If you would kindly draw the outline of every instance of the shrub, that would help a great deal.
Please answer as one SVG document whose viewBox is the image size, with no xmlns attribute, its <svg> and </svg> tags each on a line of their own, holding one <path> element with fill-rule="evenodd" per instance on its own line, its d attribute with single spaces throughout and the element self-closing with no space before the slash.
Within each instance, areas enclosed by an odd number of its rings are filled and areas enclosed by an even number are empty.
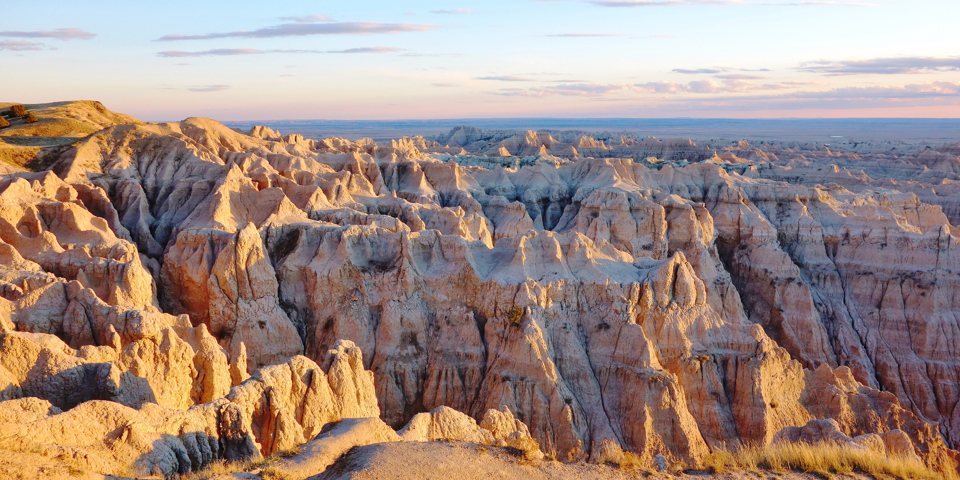
<svg viewBox="0 0 960 480">
<path fill-rule="evenodd" d="M 27 123 L 35 123 L 39 120 L 37 116 L 31 112 L 26 114 L 23 118 L 26 124 Z"/>
<path fill-rule="evenodd" d="M 0 117 L 0 129 L 8 127 L 11 125 L 6 119 L 1 116 Z"/>
<path fill-rule="evenodd" d="M 524 309 L 516 304 L 508 311 L 507 315 L 509 322 L 513 325 L 519 325 L 523 317 Z"/>
<path fill-rule="evenodd" d="M 27 112 L 26 108 L 22 105 L 13 105 L 10 109 L 12 116 L 17 117 L 21 117 L 26 116 L 28 112 Z"/>
</svg>

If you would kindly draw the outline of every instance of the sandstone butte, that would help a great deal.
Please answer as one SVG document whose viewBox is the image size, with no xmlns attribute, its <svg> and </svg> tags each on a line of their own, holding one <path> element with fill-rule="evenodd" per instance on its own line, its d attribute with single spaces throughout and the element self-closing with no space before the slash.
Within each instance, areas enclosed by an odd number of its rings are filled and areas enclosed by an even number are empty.
<svg viewBox="0 0 960 480">
<path fill-rule="evenodd" d="M 711 452 L 782 441 L 839 441 L 919 460 L 937 471 L 955 472 L 960 458 L 960 239 L 952 226 L 960 221 L 960 146 L 852 144 L 835 147 L 795 142 L 699 144 L 686 140 L 616 137 L 598 139 L 574 132 L 491 132 L 461 127 L 438 139 L 406 138 L 386 144 L 340 139 L 310 140 L 258 126 L 244 133 L 202 117 L 175 123 L 146 123 L 110 112 L 96 101 L 32 106 L 42 121 L 0 133 L 0 280 L 0 468 L 26 478 L 184 474 L 219 460 L 241 460 L 295 451 L 275 467 L 298 479 L 318 474 L 352 447 L 377 443 L 449 440 L 512 447 L 537 460 L 545 454 L 568 463 L 601 459 L 610 448 L 627 450 L 652 467 L 658 457 L 696 469 Z"/>
</svg>

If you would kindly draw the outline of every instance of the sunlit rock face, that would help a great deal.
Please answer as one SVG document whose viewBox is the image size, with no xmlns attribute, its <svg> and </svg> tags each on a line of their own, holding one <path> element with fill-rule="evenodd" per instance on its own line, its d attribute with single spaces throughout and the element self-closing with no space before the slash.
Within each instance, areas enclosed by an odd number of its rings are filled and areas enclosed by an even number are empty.
<svg viewBox="0 0 960 480">
<path fill-rule="evenodd" d="M 784 144 L 699 145 L 690 141 L 499 133 L 460 129 L 437 141 L 409 137 L 386 145 L 337 139 L 310 140 L 260 127 L 244 134 L 207 119 L 192 118 L 179 123 L 114 126 L 98 132 L 64 153 L 47 173 L 11 173 L 0 178 L 0 381 L 2 398 L 38 397 L 58 410 L 106 399 L 132 407 L 211 412 L 196 424 L 231 439 L 230 451 L 269 454 L 310 440 L 324 423 L 347 416 L 377 416 L 394 428 L 445 405 L 480 420 L 491 410 L 512 412 L 544 452 L 569 460 L 584 459 L 612 441 L 650 461 L 659 454 L 694 465 L 712 451 L 791 435 L 813 420 L 832 419 L 845 437 L 903 431 L 915 454 L 931 465 L 952 466 L 960 437 L 960 353 L 958 239 L 951 224 L 960 210 L 947 208 L 960 161 L 949 150 L 895 161 Z M 305 405 L 324 405 L 319 418 L 304 417 Z M 912 176 L 919 164 L 939 175 Z"/>
</svg>

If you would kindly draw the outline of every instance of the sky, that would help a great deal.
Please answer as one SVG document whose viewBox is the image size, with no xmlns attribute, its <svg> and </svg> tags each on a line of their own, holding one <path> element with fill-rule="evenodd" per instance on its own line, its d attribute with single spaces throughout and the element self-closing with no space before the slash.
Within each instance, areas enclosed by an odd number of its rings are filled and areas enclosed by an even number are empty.
<svg viewBox="0 0 960 480">
<path fill-rule="evenodd" d="M 54 1 L 36 0 L 32 2 L 2 2 L 0 16 L 0 101 L 36 103 L 81 99 L 99 100 L 111 109 L 151 121 L 178 120 L 192 115 L 222 120 L 503 118 L 508 117 L 632 118 L 727 118 L 960 117 L 960 0 L 666 0 L 360 1 Z"/>
</svg>

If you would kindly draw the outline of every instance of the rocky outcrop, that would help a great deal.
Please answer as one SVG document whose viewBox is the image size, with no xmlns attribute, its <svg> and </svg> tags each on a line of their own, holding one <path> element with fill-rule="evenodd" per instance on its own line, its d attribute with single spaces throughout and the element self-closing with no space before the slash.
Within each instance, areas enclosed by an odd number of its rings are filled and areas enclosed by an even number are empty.
<svg viewBox="0 0 960 480">
<path fill-rule="evenodd" d="M 269 455 L 298 446 L 317 436 L 325 425 L 347 418 L 374 418 L 380 413 L 373 390 L 371 373 L 363 370 L 361 352 L 349 342 L 341 342 L 324 356 L 323 367 L 303 357 L 295 357 L 286 363 L 259 370 L 245 382 L 230 389 L 226 396 L 187 408 L 163 405 L 164 401 L 144 402 L 135 409 L 115 401 L 87 400 L 65 411 L 46 400 L 30 397 L 0 402 L 0 428 L 5 434 L 0 441 L 0 450 L 11 452 L 37 452 L 49 462 L 67 451 L 73 460 L 67 462 L 79 469 L 118 475 L 125 473 L 171 475 L 200 469 L 214 460 L 239 460 Z M 44 379 L 45 392 L 75 389 L 85 386 L 81 383 L 72 384 L 62 373 Z M 213 371 L 194 373 L 197 382 L 209 384 Z M 113 385 L 126 399 L 137 386 Z M 216 386 L 207 386 L 201 393 L 216 392 Z M 100 369 L 113 370 L 114 366 L 102 363 Z M 166 330 L 167 339 L 176 337 L 172 330 Z M 0 358 L 9 359 L 11 352 L 5 351 Z M 25 393 L 32 394 L 29 381 Z M 182 397 L 190 399 L 189 389 Z"/>
<path fill-rule="evenodd" d="M 531 438 L 529 430 L 525 424 L 515 419 L 509 409 L 499 410 L 488 410 L 480 424 L 470 417 L 451 408 L 441 406 L 431 412 L 417 414 L 398 434 L 403 441 L 425 442 L 438 441 L 456 441 L 512 448 L 522 452 L 526 458 L 536 460 L 542 459 L 543 455 L 536 441 Z"/>
</svg>

